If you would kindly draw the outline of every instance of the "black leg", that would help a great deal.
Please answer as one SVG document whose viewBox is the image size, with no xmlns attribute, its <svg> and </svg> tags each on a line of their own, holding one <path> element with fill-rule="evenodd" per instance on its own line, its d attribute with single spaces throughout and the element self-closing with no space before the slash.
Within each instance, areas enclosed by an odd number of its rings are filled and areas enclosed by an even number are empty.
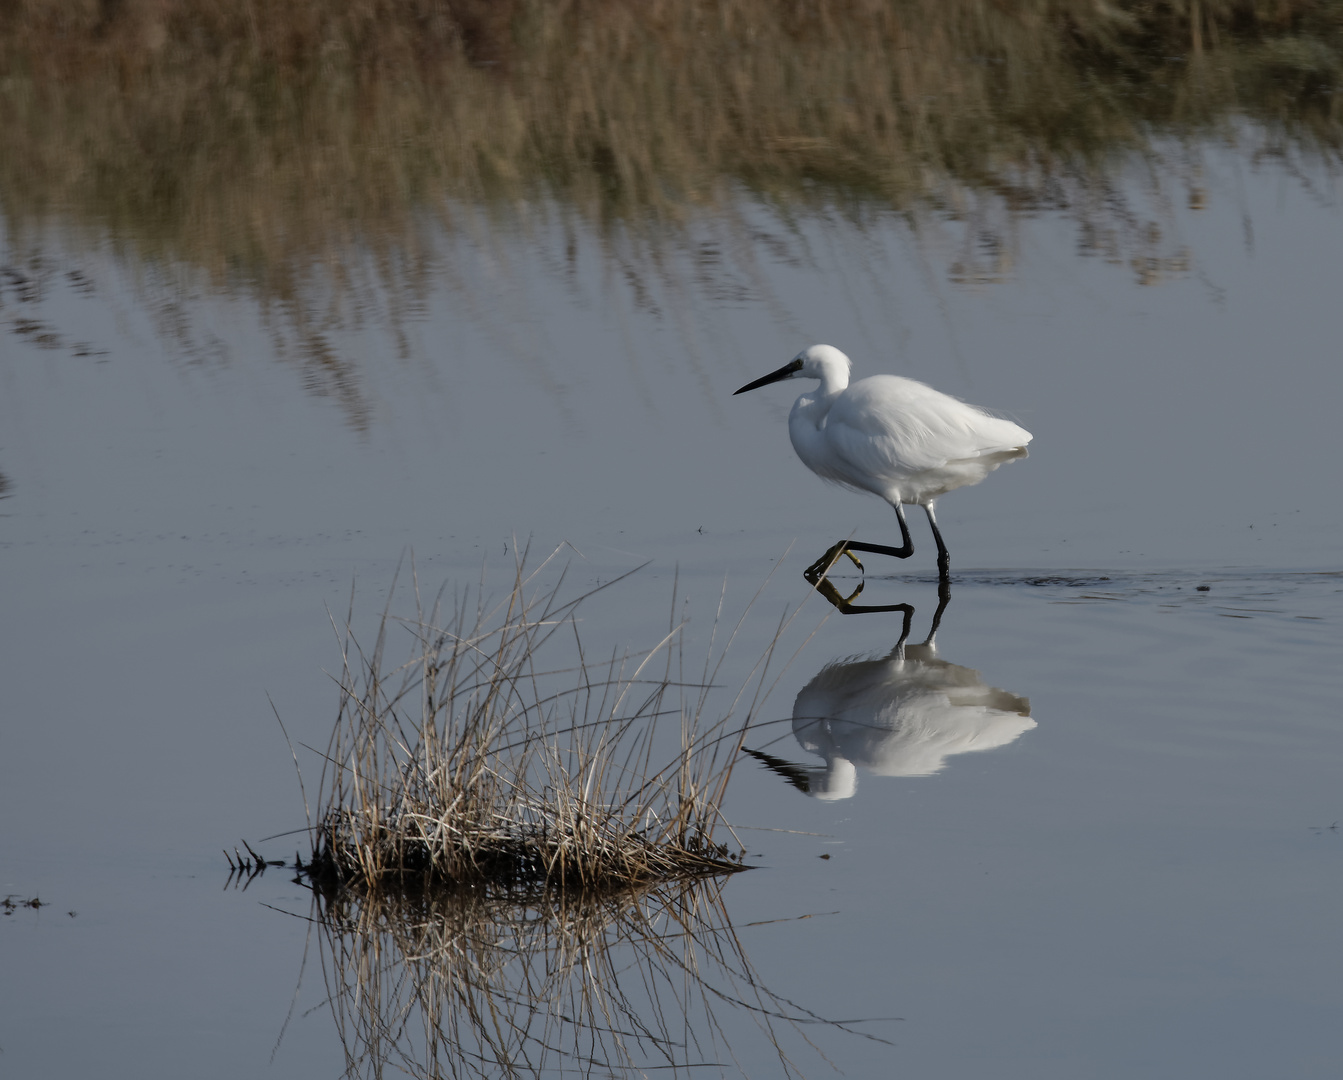
<svg viewBox="0 0 1343 1080">
<path fill-rule="evenodd" d="M 859 582 L 856 588 L 846 597 L 841 595 L 827 577 L 809 578 L 817 592 L 843 614 L 852 614 L 900 611 L 904 614 L 903 629 L 892 656 L 903 657 L 903 648 L 910 633 L 914 608 L 908 603 L 884 605 L 860 605 L 853 602 L 863 591 L 865 583 Z M 951 597 L 950 582 L 948 578 L 941 578 L 938 585 L 938 603 L 932 618 L 927 637 L 923 644 L 935 647 L 935 637 Z"/>
<path fill-rule="evenodd" d="M 818 593 L 843 614 L 873 613 L 895 611 L 904 611 L 907 627 L 914 610 L 909 604 L 875 605 L 859 605 L 852 602 L 860 595 L 864 587 L 861 581 L 849 596 L 843 597 L 827 578 L 822 577 L 811 582 Z"/>
<path fill-rule="evenodd" d="M 903 559 L 908 558 L 914 554 L 914 546 L 901 504 L 897 502 L 893 506 L 902 534 L 902 546 L 898 548 L 855 541 L 846 542 L 846 549 L 852 549 L 867 552 L 881 554 Z"/>
<path fill-rule="evenodd" d="M 948 577 L 942 577 L 939 582 L 938 592 L 939 602 L 932 619 L 928 635 L 923 644 L 935 646 L 935 636 L 939 629 L 943 615 L 950 601 L 950 583 Z"/>
<path fill-rule="evenodd" d="M 933 503 L 929 501 L 924 507 L 938 551 L 938 565 L 940 579 L 946 582 L 949 578 L 949 554 L 946 547 L 935 519 Z"/>
<path fill-rule="evenodd" d="M 904 614 L 902 628 L 899 639 L 891 654 L 892 656 L 903 659 L 905 645 L 911 631 L 914 608 L 910 605 L 904 605 Z"/>
<path fill-rule="evenodd" d="M 913 543 L 901 504 L 895 502 L 894 509 L 902 532 L 902 544 L 899 548 L 856 541 L 842 541 L 834 545 L 819 559 L 804 571 L 804 577 L 814 584 L 825 576 L 840 557 L 847 556 L 862 570 L 862 563 L 852 554 L 852 550 L 886 555 L 902 559 L 911 557 L 914 552 Z"/>
</svg>

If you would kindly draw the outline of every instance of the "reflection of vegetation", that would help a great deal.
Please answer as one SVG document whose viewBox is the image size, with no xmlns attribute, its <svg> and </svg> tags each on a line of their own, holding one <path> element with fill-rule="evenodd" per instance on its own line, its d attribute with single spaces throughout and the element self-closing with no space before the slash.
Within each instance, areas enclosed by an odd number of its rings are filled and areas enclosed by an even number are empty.
<svg viewBox="0 0 1343 1080">
<path fill-rule="evenodd" d="M 527 574 L 523 552 L 510 590 L 493 606 L 476 593 L 459 595 L 442 630 L 436 605 L 405 622 L 416 642 L 412 660 L 389 673 L 383 661 L 390 618 L 384 613 L 376 646 L 367 657 L 346 636 L 339 722 L 325 753 L 310 862 L 297 868 L 313 892 L 326 989 L 352 1077 L 606 1076 L 653 1068 L 673 1075 L 738 1066 L 744 1037 L 764 1039 L 750 1057 L 767 1061 L 770 1074 L 800 1075 L 793 1056 L 811 1041 L 802 1026 L 817 1025 L 875 1040 L 850 1021 L 829 1021 L 766 989 L 757 977 L 721 901 L 727 876 L 743 868 L 741 858 L 714 840 L 720 805 L 746 728 L 730 726 L 733 708 L 714 721 L 702 720 L 717 670 L 712 654 L 700 678 L 685 678 L 676 625 L 653 651 L 593 665 L 578 642 L 575 609 L 592 594 L 564 603 L 555 584 L 538 584 L 543 566 Z M 249 846 L 232 868 L 245 887 L 268 863 Z M 567 669 L 548 666 L 542 659 L 564 650 L 577 657 Z M 756 667 L 763 685 L 770 653 Z"/>
<path fill-rule="evenodd" d="M 379 1077 L 387 1073 L 414 1077 L 609 1076 L 649 1067 L 673 1076 L 699 1075 L 706 1065 L 718 1076 L 738 1062 L 765 1057 L 771 1074 L 800 1075 L 789 1048 L 804 1039 L 797 1026 L 821 1024 L 853 1033 L 851 1024 L 824 1020 L 762 987 L 722 904 L 719 883 L 700 881 L 655 890 L 602 895 L 550 893 L 520 900 L 433 891 L 369 894 L 344 892 L 339 899 L 319 898 L 318 923 L 328 995 L 346 1056 L 347 1076 Z M 743 1046 L 752 1037 L 766 1040 L 763 1048 Z"/>
<path fill-rule="evenodd" d="M 95 357 L 105 354 L 103 350 L 86 341 L 69 341 L 52 326 L 36 315 L 57 275 L 54 266 L 42 256 L 34 254 L 27 258 L 0 266 L 0 322 L 10 333 L 38 349 L 67 351 L 73 357 Z M 78 270 L 69 270 L 63 276 L 62 284 L 78 293 L 89 293 L 92 287 L 86 276 Z"/>
<path fill-rule="evenodd" d="M 78 5 L 30 0 L 0 8 L 0 61 L 5 69 L 3 203 L 16 220 L 52 210 L 121 230 L 146 248 L 186 258 L 220 275 L 253 274 L 280 288 L 282 269 L 392 226 L 401 241 L 413 235 L 425 209 L 448 215 L 443 198 L 482 204 L 551 195 L 601 221 L 676 216 L 724 197 L 727 178 L 787 203 L 840 199 L 907 208 L 919 197 L 952 198 L 952 181 L 1026 203 L 1050 197 L 1044 178 L 1146 146 L 1151 134 L 1203 132 L 1236 115 L 1257 119 L 1297 144 L 1335 154 L 1339 147 L 1337 90 L 1343 70 L 1343 6 L 1309 0 L 1185 0 L 1111 5 L 1059 0 L 1003 5 L 971 0 L 781 5 L 765 0 L 640 4 L 615 1 L 481 3 L 468 0 L 293 0 L 264 4 L 160 0 Z M 397 245 L 411 273 L 418 249 Z"/>
<path fill-rule="evenodd" d="M 792 216 L 894 209 L 918 221 L 931 214 L 969 222 L 965 252 L 951 269 L 957 280 L 994 279 L 1011 264 L 1013 219 L 1049 208 L 1070 213 L 1081 225 L 1080 251 L 1131 264 L 1144 282 L 1183 268 L 1189 257 L 1125 202 L 1117 170 L 1136 160 L 1173 171 L 1195 207 L 1205 200 L 1195 157 L 1162 155 L 1156 148 L 1215 136 L 1246 143 L 1258 160 L 1338 162 L 1343 76 L 1343 4 L 1318 0 L 1022 0 L 843 0 L 806 4 L 737 0 L 632 3 L 628 0 L 285 0 L 242 4 L 224 0 L 17 0 L 0 7 L 0 203 L 12 240 L 49 224 L 86 239 L 109 233 L 138 266 L 176 284 L 175 267 L 202 270 L 216 286 L 245 289 L 265 303 L 282 354 L 297 356 L 312 390 L 340 398 L 357 423 L 366 422 L 352 366 L 333 352 L 329 331 L 382 317 L 395 325 L 422 302 L 435 264 L 434 224 L 460 235 L 501 213 L 520 221 L 557 207 L 617 246 L 712 212 L 733 214 L 743 190 Z M 743 232 L 743 243 L 767 252 L 780 239 Z M 396 285 L 385 295 L 359 286 L 379 280 Z M 659 270 L 652 253 L 629 274 Z M 696 265 L 696 279 L 715 276 L 715 265 Z"/>
<path fill-rule="evenodd" d="M 713 839 L 742 731 L 728 727 L 731 711 L 714 722 L 702 719 L 713 672 L 691 684 L 678 675 L 677 627 L 650 653 L 593 665 L 580 646 L 568 671 L 546 670 L 542 657 L 578 640 L 573 611 L 583 598 L 565 603 L 519 566 L 512 590 L 493 608 L 462 595 L 445 630 L 438 628 L 437 609 L 412 622 L 417 656 L 393 673 L 382 670 L 386 618 L 373 654 L 363 657 L 346 641 L 340 712 L 325 759 L 309 875 L 320 881 L 373 887 L 393 878 L 525 887 L 616 888 L 652 881 L 728 873 L 741 869 L 740 856 Z M 674 717 L 676 734 L 664 734 L 659 719 Z"/>
</svg>

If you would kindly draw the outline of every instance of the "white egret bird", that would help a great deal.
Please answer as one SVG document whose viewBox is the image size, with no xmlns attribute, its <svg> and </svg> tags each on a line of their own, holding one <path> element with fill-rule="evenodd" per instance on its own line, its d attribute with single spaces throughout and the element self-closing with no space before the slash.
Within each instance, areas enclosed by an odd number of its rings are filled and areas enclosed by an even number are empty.
<svg viewBox="0 0 1343 1080">
<path fill-rule="evenodd" d="M 902 504 L 923 506 L 937 546 L 940 578 L 949 578 L 949 556 L 935 519 L 934 502 L 942 493 L 978 482 L 1003 463 L 1025 456 L 1032 435 L 1021 427 L 909 378 L 880 373 L 850 383 L 851 360 L 837 348 L 821 344 L 805 349 L 783 367 L 734 391 L 737 395 L 791 377 L 817 379 L 820 387 L 798 397 L 789 416 L 789 434 L 795 451 L 805 465 L 823 479 L 883 498 L 894 508 L 902 535 L 901 548 L 854 541 L 839 541 L 806 571 L 810 580 L 822 577 L 839 557 L 846 554 L 861 568 L 853 550 L 910 558 L 914 549 Z"/>
</svg>

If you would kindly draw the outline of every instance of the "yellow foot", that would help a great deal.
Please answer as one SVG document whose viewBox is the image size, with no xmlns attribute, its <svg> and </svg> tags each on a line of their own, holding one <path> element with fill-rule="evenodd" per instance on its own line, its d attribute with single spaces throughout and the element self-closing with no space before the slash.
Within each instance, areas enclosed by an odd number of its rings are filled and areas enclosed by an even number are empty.
<svg viewBox="0 0 1343 1080">
<path fill-rule="evenodd" d="M 852 601 L 862 593 L 864 585 L 861 581 L 848 597 L 842 597 L 832 583 L 826 577 L 813 582 L 816 591 L 842 613 L 848 614 L 855 610 L 852 605 Z"/>
<path fill-rule="evenodd" d="M 804 571 L 804 577 L 813 584 L 825 577 L 838 559 L 843 556 L 847 556 L 854 564 L 861 573 L 864 569 L 862 563 L 847 547 L 845 542 L 841 541 L 830 548 L 823 555 Z"/>
</svg>

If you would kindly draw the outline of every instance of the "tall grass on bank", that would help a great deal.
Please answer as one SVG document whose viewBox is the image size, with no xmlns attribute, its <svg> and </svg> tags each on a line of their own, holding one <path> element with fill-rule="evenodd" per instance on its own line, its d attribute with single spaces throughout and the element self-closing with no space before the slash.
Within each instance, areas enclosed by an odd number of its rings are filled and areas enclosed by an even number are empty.
<svg viewBox="0 0 1343 1080">
<path fill-rule="evenodd" d="M 715 718 L 705 712 L 716 665 L 687 682 L 677 624 L 645 654 L 616 653 L 600 663 L 585 654 L 574 611 L 588 596 L 564 602 L 557 584 L 542 584 L 545 563 L 532 572 L 517 563 L 512 587 L 498 603 L 483 604 L 478 593 L 459 593 L 444 610 L 442 597 L 412 620 L 395 620 L 385 612 L 374 648 L 365 655 L 346 631 L 338 719 L 324 757 L 308 874 L 323 884 L 367 888 L 418 881 L 479 886 L 506 893 L 540 887 L 597 890 L 738 871 L 742 863 L 719 811 L 744 730 L 730 707 Z M 414 641 L 410 660 L 388 668 L 389 634 L 400 624 Z"/>
<path fill-rule="evenodd" d="M 734 1062 L 769 1061 L 765 1076 L 802 1076 L 799 1063 L 821 1028 L 881 1042 L 864 1021 L 830 1021 L 763 985 L 721 900 L 722 880 L 696 879 L 601 894 L 536 894 L 524 905 L 471 890 L 346 890 L 318 896 L 315 923 L 329 1003 L 344 1051 L 347 1078 L 395 1075 L 426 1078 L 745 1074 Z"/>
</svg>

